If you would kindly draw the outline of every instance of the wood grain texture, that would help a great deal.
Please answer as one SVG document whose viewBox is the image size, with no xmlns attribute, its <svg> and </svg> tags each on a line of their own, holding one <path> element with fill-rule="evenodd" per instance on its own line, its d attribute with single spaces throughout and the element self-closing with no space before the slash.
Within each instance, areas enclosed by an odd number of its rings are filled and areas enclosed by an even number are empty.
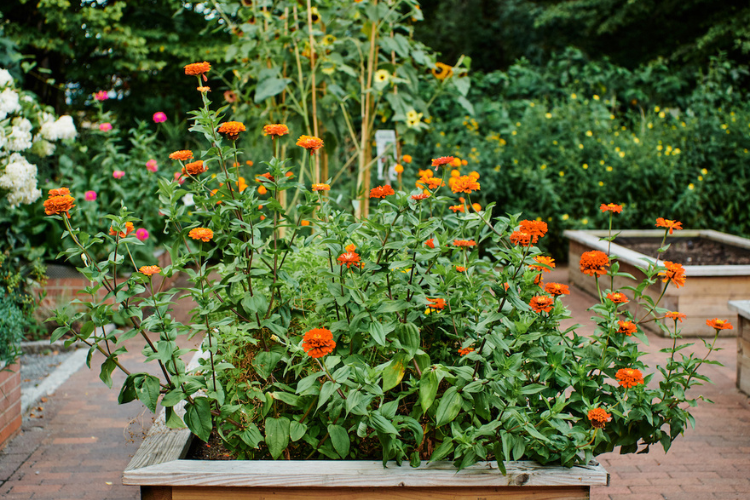
<svg viewBox="0 0 750 500">
<path fill-rule="evenodd" d="M 155 487 L 141 486 L 141 500 L 173 500 L 172 489 L 171 487 Z"/>
<path fill-rule="evenodd" d="M 482 462 L 458 472 L 451 462 L 423 463 L 419 468 L 413 468 L 406 463 L 399 466 L 391 461 L 385 469 L 380 461 L 217 461 L 177 460 L 134 470 L 125 470 L 122 483 L 129 485 L 263 487 L 272 488 L 288 488 L 353 487 L 357 488 L 424 487 L 447 485 L 454 487 L 543 486 L 587 486 L 608 484 L 608 473 L 601 465 L 578 466 L 572 468 L 544 466 L 534 462 L 506 462 L 507 475 L 502 475 L 495 462 Z"/>
<path fill-rule="evenodd" d="M 248 500 L 582 500 L 590 498 L 587 487 L 546 488 L 538 487 L 472 488 L 435 487 L 431 488 L 345 488 L 305 489 L 288 488 L 282 489 L 254 488 L 250 489 L 232 488 L 177 488 L 173 489 L 172 500 L 213 500 L 217 499 Z"/>
</svg>

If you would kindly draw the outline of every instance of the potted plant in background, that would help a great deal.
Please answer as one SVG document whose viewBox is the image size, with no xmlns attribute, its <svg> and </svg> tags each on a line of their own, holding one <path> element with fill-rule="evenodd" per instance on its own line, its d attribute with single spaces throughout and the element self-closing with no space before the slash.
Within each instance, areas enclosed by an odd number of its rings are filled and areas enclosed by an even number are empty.
<svg viewBox="0 0 750 500">
<path fill-rule="evenodd" d="M 475 176 L 449 177 L 451 157 L 436 158 L 421 174 L 421 188 L 401 193 L 384 184 L 369 191 L 378 206 L 368 218 L 357 218 L 336 206 L 328 183 L 298 183 L 301 165 L 273 157 L 248 184 L 235 170 L 238 136 L 249 133 L 241 122 L 225 120 L 225 108 L 213 111 L 202 79 L 211 70 L 208 62 L 187 65 L 186 74 L 197 76 L 203 106 L 195 112 L 191 130 L 205 138 L 206 149 L 173 152 L 188 182 L 160 180 L 157 192 L 174 242 L 169 246 L 172 264 L 163 268 L 133 259 L 123 246 L 142 244 L 128 230 L 134 219 L 125 207 L 113 216 L 110 231 L 92 234 L 80 229 L 75 195 L 65 188 L 53 191 L 44 203 L 46 212 L 61 221 L 74 244 L 65 253 L 86 263 L 79 270 L 92 281 L 86 311 L 71 316 L 60 310 L 54 340 L 69 332 L 105 357 L 99 376 L 110 385 L 113 370 L 122 369 L 128 374 L 119 396 L 120 404 L 138 399 L 152 410 L 164 406 L 163 426 L 207 441 L 212 438 L 240 462 L 218 463 L 157 462 L 182 456 L 188 441 L 163 432 L 149 436 L 139 469 L 126 472 L 126 483 L 198 490 L 192 495 L 226 495 L 222 487 L 274 487 L 258 478 L 257 471 L 315 472 L 338 487 L 418 487 L 443 468 L 462 471 L 461 487 L 545 486 L 576 483 L 582 496 L 587 485 L 606 482 L 606 473 L 591 463 L 595 456 L 619 447 L 626 454 L 659 442 L 666 450 L 691 419 L 686 389 L 705 379 L 698 371 L 714 347 L 709 343 L 706 358 L 678 358 L 681 314 L 667 311 L 641 293 L 648 284 L 664 278 L 669 286 L 685 282 L 678 270 L 650 264 L 634 298 L 647 304 L 648 316 L 638 319 L 622 309 L 624 294 L 604 282 L 621 275 L 618 261 L 602 252 L 583 255 L 580 269 L 599 284 L 601 303 L 593 307 L 597 331 L 589 338 L 559 329 L 559 321 L 569 315 L 564 305 L 567 286 L 542 281 L 555 262 L 534 246 L 548 232 L 545 222 L 492 216 L 493 206 L 473 212 L 471 198 L 481 187 Z M 657 371 L 643 363 L 638 343 L 646 341 L 640 326 L 646 320 L 664 322 L 674 340 L 667 367 L 656 367 L 664 378 L 648 387 Z M 152 285 L 155 276 L 186 272 L 196 307 L 190 324 L 179 323 L 170 313 L 176 290 L 160 291 Z M 143 338 L 145 360 L 157 364 L 159 376 L 125 371 L 118 358 L 132 337 Z M 362 483 L 337 466 L 321 473 L 314 460 L 370 460 L 365 475 L 381 479 Z M 115 312 L 112 303 L 95 297 L 104 288 L 130 326 L 124 331 L 100 333 Z M 181 359 L 191 351 L 181 339 L 201 333 L 204 355 L 192 367 Z M 318 137 L 302 136 L 297 141 L 308 163 L 325 144 Z M 285 124 L 273 124 L 263 130 L 277 152 L 290 131 Z M 263 461 L 280 459 L 312 460 L 288 469 L 276 469 Z M 278 202 L 281 191 L 297 190 L 299 204 L 286 208 Z M 282 481 L 277 474 L 275 487 L 324 487 L 323 483 Z M 134 273 L 123 282 L 112 269 L 128 265 Z M 415 471 L 390 475 L 390 468 L 408 463 Z M 714 318 L 709 323 L 716 333 L 732 326 Z M 195 206 L 187 207 L 179 200 L 192 193 Z M 80 333 L 69 329 L 73 320 L 84 323 Z M 372 460 L 389 467 L 373 473 Z M 92 257 L 106 247 L 107 259 Z M 357 471 L 357 462 L 343 468 Z"/>
</svg>

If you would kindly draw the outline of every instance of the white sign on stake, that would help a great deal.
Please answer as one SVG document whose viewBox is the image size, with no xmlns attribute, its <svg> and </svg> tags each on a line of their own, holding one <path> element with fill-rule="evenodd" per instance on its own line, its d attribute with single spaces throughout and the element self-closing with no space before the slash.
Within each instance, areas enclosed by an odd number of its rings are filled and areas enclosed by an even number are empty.
<svg viewBox="0 0 750 500">
<path fill-rule="evenodd" d="M 395 130 L 377 130 L 375 133 L 376 150 L 378 159 L 377 166 L 377 176 L 378 180 L 386 179 L 386 184 L 391 184 L 390 179 L 396 176 L 395 165 L 398 160 L 397 156 L 396 139 Z"/>
</svg>

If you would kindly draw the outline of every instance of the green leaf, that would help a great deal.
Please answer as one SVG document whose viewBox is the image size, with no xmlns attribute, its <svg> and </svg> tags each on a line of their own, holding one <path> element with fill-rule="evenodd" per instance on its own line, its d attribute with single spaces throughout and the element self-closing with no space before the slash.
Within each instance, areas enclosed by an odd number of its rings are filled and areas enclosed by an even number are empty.
<svg viewBox="0 0 750 500">
<path fill-rule="evenodd" d="M 137 382 L 135 389 L 139 400 L 154 413 L 156 412 L 156 407 L 160 393 L 160 380 L 156 377 L 151 375 L 147 375 Z"/>
<path fill-rule="evenodd" d="M 302 438 L 307 431 L 307 427 L 305 424 L 295 421 L 291 421 L 290 426 L 290 435 L 291 441 L 295 442 Z"/>
<path fill-rule="evenodd" d="M 326 403 L 331 396 L 340 386 L 339 384 L 335 384 L 329 380 L 330 381 L 326 381 L 321 389 L 318 402 L 317 409 L 319 409 L 322 405 Z"/>
<path fill-rule="evenodd" d="M 425 414 L 433 404 L 438 388 L 439 382 L 433 369 L 428 369 L 424 371 L 420 381 L 419 394 L 419 402 Z"/>
<path fill-rule="evenodd" d="M 447 456 L 453 451 L 454 447 L 453 442 L 447 439 L 441 443 L 441 444 L 433 453 L 429 460 L 432 462 L 441 460 Z"/>
<path fill-rule="evenodd" d="M 436 427 L 439 427 L 454 420 L 460 411 L 462 398 L 455 386 L 452 386 L 445 392 L 440 401 L 436 414 Z"/>
<path fill-rule="evenodd" d="M 165 407 L 165 424 L 168 428 L 175 429 L 182 429 L 186 428 L 186 427 L 179 415 L 170 407 Z"/>
<path fill-rule="evenodd" d="M 389 390 L 398 385 L 404 377 L 405 371 L 404 355 L 400 353 L 396 355 L 386 367 L 383 372 L 383 388 L 384 392 Z"/>
<path fill-rule="evenodd" d="M 124 383 L 118 396 L 118 404 L 124 404 L 132 401 L 138 398 L 135 390 L 134 381 L 134 375 L 130 373 L 127 377 Z"/>
<path fill-rule="evenodd" d="M 292 80 L 288 78 L 268 78 L 258 83 L 256 89 L 254 101 L 256 104 L 261 102 L 268 98 L 272 97 L 281 93 Z"/>
<path fill-rule="evenodd" d="M 279 353 L 272 351 L 262 351 L 257 353 L 252 362 L 252 365 L 255 369 L 257 374 L 265 380 L 270 376 L 279 360 L 283 356 Z"/>
<path fill-rule="evenodd" d="M 345 458 L 348 456 L 350 445 L 350 440 L 347 432 L 345 428 L 339 425 L 330 424 L 328 427 L 328 431 L 334 448 L 341 458 Z"/>
<path fill-rule="evenodd" d="M 274 418 L 268 417 L 265 422 L 265 440 L 271 454 L 274 459 L 277 459 L 288 445 L 290 436 L 290 422 L 286 417 Z"/>
<path fill-rule="evenodd" d="M 117 356 L 110 356 L 102 363 L 99 378 L 110 388 L 112 388 L 112 380 L 111 375 L 114 370 L 117 366 L 115 360 Z"/>
<path fill-rule="evenodd" d="M 210 409 L 210 403 L 208 399 L 204 397 L 194 398 L 194 404 L 187 403 L 184 418 L 185 423 L 194 435 L 206 443 L 210 436 L 212 429 L 212 419 Z"/>
<path fill-rule="evenodd" d="M 263 441 L 263 437 L 260 432 L 256 424 L 252 424 L 246 428 L 239 434 L 242 441 L 250 447 L 257 450 L 259 444 Z"/>
<path fill-rule="evenodd" d="M 370 417 L 370 421 L 371 427 L 378 431 L 386 434 L 390 434 L 397 435 L 398 432 L 391 422 L 379 413 L 373 413 Z"/>
<path fill-rule="evenodd" d="M 369 332 L 372 337 L 378 345 L 385 346 L 386 333 L 384 328 L 382 324 L 376 321 L 369 324 Z"/>
</svg>

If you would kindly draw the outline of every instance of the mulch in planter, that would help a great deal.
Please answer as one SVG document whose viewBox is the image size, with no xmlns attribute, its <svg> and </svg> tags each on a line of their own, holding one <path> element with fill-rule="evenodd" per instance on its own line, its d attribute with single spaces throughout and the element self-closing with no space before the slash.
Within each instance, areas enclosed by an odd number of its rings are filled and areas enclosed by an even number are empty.
<svg viewBox="0 0 750 500">
<path fill-rule="evenodd" d="M 235 460 L 235 455 L 224 447 L 221 439 L 216 432 L 212 432 L 208 442 L 206 443 L 199 439 L 194 437 L 187 454 L 185 458 L 189 460 Z"/>
<path fill-rule="evenodd" d="M 703 266 L 710 265 L 750 265 L 750 250 L 729 245 L 705 238 L 667 237 L 667 244 L 671 244 L 668 250 L 659 256 L 660 260 L 677 262 L 683 265 Z M 619 237 L 613 241 L 617 244 L 650 257 L 656 256 L 663 238 L 629 237 Z"/>
</svg>

